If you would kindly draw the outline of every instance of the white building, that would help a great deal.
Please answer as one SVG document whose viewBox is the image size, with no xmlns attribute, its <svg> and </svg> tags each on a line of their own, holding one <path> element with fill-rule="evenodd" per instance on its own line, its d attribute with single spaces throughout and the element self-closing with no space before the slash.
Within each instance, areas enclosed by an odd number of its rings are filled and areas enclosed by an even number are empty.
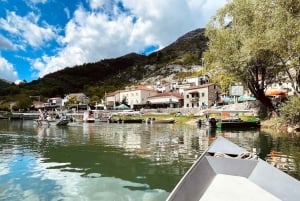
<svg viewBox="0 0 300 201">
<path fill-rule="evenodd" d="M 189 77 L 185 78 L 183 82 L 185 83 L 189 83 L 192 86 L 197 86 L 209 83 L 209 77 L 206 75 L 202 75 L 204 76 L 199 76 Z"/>
<path fill-rule="evenodd" d="M 63 99 L 59 97 L 55 97 L 53 98 L 49 98 L 47 101 L 47 103 L 44 103 L 44 108 L 46 109 L 59 108 L 63 106 Z"/>
<path fill-rule="evenodd" d="M 153 96 L 149 97 L 148 98 L 148 104 L 150 104 L 152 108 L 155 107 L 164 107 L 179 108 L 183 106 L 183 97 L 181 94 L 174 92 L 168 92 L 166 93 L 159 93 Z"/>
<path fill-rule="evenodd" d="M 105 102 L 106 106 L 108 109 L 112 109 L 115 108 L 117 102 L 120 103 L 121 101 L 120 94 L 122 90 L 119 90 L 117 91 L 105 94 Z"/>
<path fill-rule="evenodd" d="M 148 87 L 144 85 L 136 85 L 138 86 L 134 86 L 126 87 L 125 90 L 121 91 L 120 94 L 120 100 L 121 102 L 124 101 L 132 108 L 134 108 L 134 106 L 143 105 L 147 103 L 147 98 L 151 96 L 153 96 L 157 94 L 157 92 L 149 87 Z"/>
</svg>

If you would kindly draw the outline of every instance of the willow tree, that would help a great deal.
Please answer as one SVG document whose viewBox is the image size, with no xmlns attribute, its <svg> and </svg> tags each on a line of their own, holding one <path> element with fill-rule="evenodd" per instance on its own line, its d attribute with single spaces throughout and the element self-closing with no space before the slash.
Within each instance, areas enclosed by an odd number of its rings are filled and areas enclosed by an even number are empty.
<svg viewBox="0 0 300 201">
<path fill-rule="evenodd" d="M 299 71 L 300 63 L 300 0 L 231 0 L 222 8 L 217 13 L 208 24 L 206 28 L 206 35 L 209 40 L 208 49 L 204 54 L 206 64 L 227 72 L 227 73 L 239 78 L 242 83 L 247 86 L 256 98 L 267 108 L 269 112 L 275 111 L 275 108 L 270 99 L 266 97 L 264 92 L 269 84 L 287 79 L 292 83 L 295 90 L 299 95 L 300 75 Z"/>
</svg>

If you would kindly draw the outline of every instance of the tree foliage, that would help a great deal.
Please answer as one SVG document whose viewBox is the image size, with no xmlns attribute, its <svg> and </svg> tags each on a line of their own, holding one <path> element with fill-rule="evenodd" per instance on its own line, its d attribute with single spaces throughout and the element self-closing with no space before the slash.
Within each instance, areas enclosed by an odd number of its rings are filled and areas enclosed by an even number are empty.
<svg viewBox="0 0 300 201">
<path fill-rule="evenodd" d="M 289 100 L 284 103 L 283 104 L 281 108 L 280 107 L 281 113 L 281 118 L 282 118 L 289 123 L 294 124 L 296 124 L 300 122 L 300 100 L 298 96 L 294 96 L 289 99 Z"/>
<path fill-rule="evenodd" d="M 284 78 L 288 78 L 290 82 L 294 84 L 295 91 L 299 85 L 300 47 L 300 0 L 232 0 L 215 15 L 207 26 L 206 35 L 209 39 L 209 47 L 205 54 L 205 61 L 210 67 L 219 68 L 236 77 L 247 86 L 254 96 L 264 104 L 270 111 L 274 111 L 275 108 L 270 99 L 265 96 L 264 92 L 268 85 Z"/>
<path fill-rule="evenodd" d="M 31 106 L 33 101 L 32 100 L 29 96 L 29 95 L 25 93 L 20 93 L 22 94 L 17 95 L 17 103 L 16 108 L 19 109 L 29 109 Z"/>
</svg>

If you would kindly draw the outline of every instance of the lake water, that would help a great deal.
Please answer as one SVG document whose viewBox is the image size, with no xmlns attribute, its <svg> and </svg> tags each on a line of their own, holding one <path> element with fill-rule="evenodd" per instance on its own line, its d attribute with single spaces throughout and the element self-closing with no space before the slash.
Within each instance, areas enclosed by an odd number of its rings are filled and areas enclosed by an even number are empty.
<svg viewBox="0 0 300 201">
<path fill-rule="evenodd" d="M 209 145 L 217 136 L 221 135 L 251 151 L 255 151 L 264 159 L 296 178 L 300 179 L 300 137 L 295 136 L 275 137 L 265 132 L 253 131 L 231 131 L 223 132 L 217 131 L 212 133 L 208 130 L 190 126 L 162 124 L 118 124 L 96 123 L 89 124 L 79 123 L 71 124 L 67 127 L 45 126 L 37 126 L 31 121 L 16 121 L 0 120 L 0 200 L 6 200 L 55 201 L 59 200 L 86 201 L 94 200 L 99 201 L 164 201 L 180 179 L 196 159 Z"/>
</svg>

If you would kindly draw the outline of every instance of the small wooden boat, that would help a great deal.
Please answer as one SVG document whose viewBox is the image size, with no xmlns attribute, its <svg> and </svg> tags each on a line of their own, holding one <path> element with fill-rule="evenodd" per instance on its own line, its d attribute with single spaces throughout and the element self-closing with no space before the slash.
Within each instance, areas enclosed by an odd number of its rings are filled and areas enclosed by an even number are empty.
<svg viewBox="0 0 300 201">
<path fill-rule="evenodd" d="M 296 201 L 300 200 L 300 182 L 296 179 L 292 177 L 257 157 L 253 154 L 248 152 L 244 149 L 222 137 L 218 137 L 211 145 L 197 160 L 179 182 L 168 197 L 167 201 L 219 201 L 246 201 L 259 200 L 263 201 L 268 200 L 274 200 Z"/>
<path fill-rule="evenodd" d="M 232 129 L 237 128 L 247 129 L 250 128 L 260 128 L 260 120 L 258 119 L 253 120 L 249 121 L 242 120 L 239 118 L 232 119 L 230 118 L 228 119 L 222 119 L 217 121 L 216 123 L 216 127 L 219 128 L 223 129 L 234 128 Z"/>
<path fill-rule="evenodd" d="M 144 120 L 142 119 L 124 119 L 123 118 L 122 123 L 143 123 Z"/>
<path fill-rule="evenodd" d="M 215 127 L 221 129 L 245 129 L 260 128 L 261 124 L 259 119 L 255 117 L 254 112 L 255 111 L 249 110 L 210 110 L 206 112 L 206 122 L 202 122 L 198 121 L 198 125 L 203 125 L 201 124 L 207 125 L 207 124 L 211 127 Z M 248 116 L 247 119 L 244 120 L 240 118 L 240 114 L 245 114 L 243 115 Z M 209 114 L 214 114 L 218 116 L 218 118 L 209 118 Z M 249 115 L 244 115 L 247 114 Z"/>
<path fill-rule="evenodd" d="M 147 123 L 154 124 L 171 124 L 175 123 L 175 119 L 172 118 L 168 119 L 162 119 L 148 118 L 147 121 Z"/>
<path fill-rule="evenodd" d="M 117 119 L 109 118 L 108 121 L 108 123 L 142 123 L 145 121 L 142 119 Z"/>
</svg>

